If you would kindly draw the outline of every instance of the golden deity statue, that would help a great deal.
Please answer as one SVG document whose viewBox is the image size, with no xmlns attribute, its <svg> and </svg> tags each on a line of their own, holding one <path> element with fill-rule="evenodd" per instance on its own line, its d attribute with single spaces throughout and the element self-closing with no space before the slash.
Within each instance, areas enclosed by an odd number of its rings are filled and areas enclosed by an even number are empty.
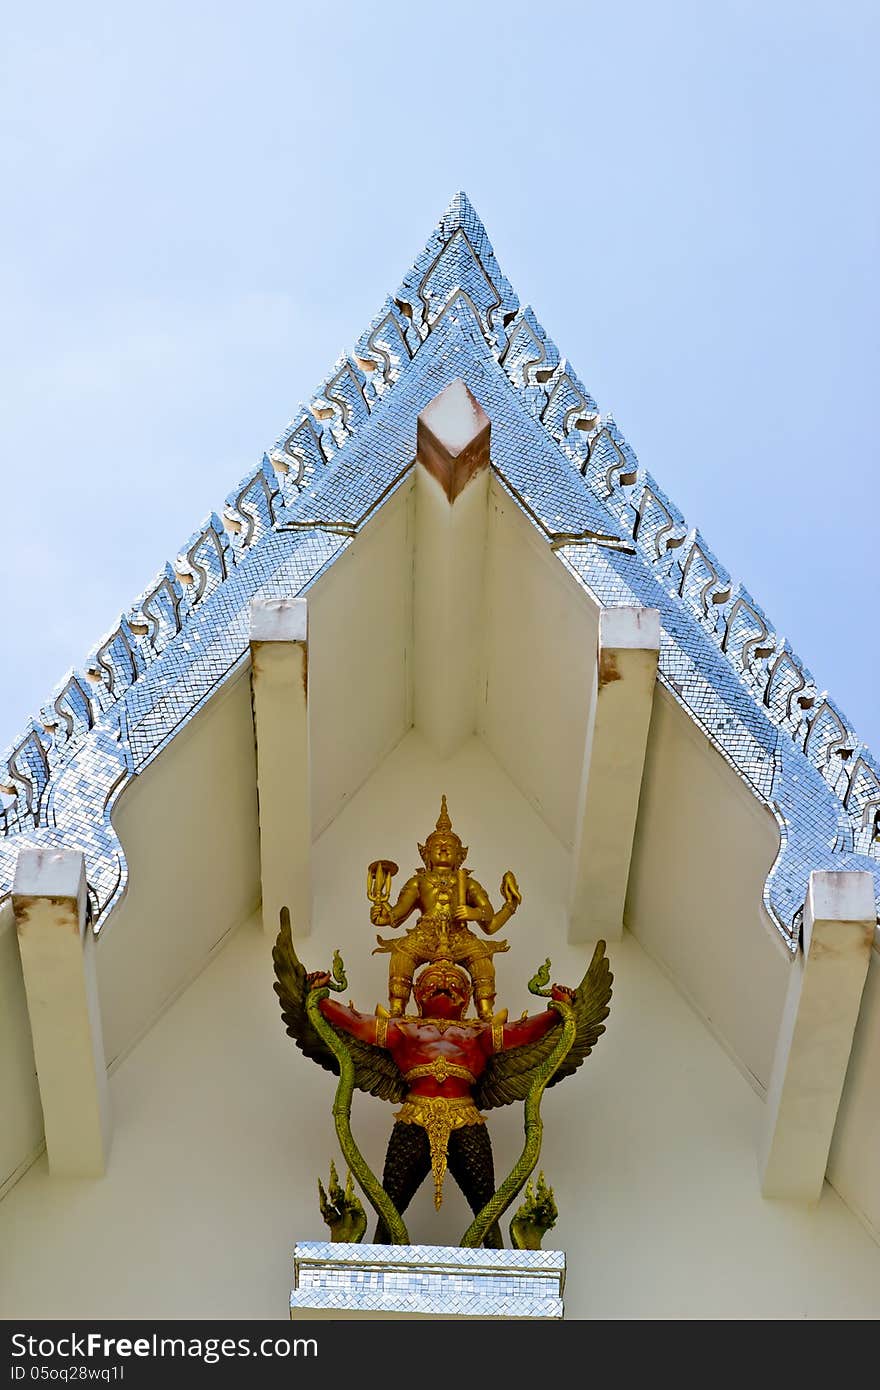
<svg viewBox="0 0 880 1390">
<path fill-rule="evenodd" d="M 468 851 L 452 828 L 444 794 L 436 826 L 419 850 L 425 867 L 416 871 L 404 884 L 395 904 L 390 903 L 390 882 L 398 866 L 389 860 L 375 860 L 368 868 L 367 893 L 372 905 L 370 915 L 373 925 L 398 927 L 418 908 L 419 918 L 402 939 L 377 938 L 379 944 L 374 953 L 390 952 L 389 977 L 389 1000 L 391 1017 L 403 1016 L 409 999 L 415 971 L 421 964 L 442 960 L 463 965 L 472 979 L 477 1016 L 483 1021 L 492 1020 L 495 995 L 494 953 L 509 949 L 506 940 L 490 944 L 477 938 L 466 924 L 475 921 L 486 935 L 493 937 L 518 909 L 522 897 L 512 871 L 505 872 L 500 886 L 504 904 L 496 913 L 484 888 L 463 865 Z"/>
</svg>

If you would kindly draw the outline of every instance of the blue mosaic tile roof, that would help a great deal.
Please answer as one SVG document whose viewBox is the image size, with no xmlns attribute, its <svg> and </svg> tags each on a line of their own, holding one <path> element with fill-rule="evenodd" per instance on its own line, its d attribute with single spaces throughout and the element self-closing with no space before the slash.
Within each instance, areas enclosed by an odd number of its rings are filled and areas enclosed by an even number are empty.
<svg viewBox="0 0 880 1390">
<path fill-rule="evenodd" d="M 730 574 L 638 460 L 610 415 L 604 415 L 528 306 L 521 305 L 495 258 L 485 230 L 465 195 L 457 195 L 395 295 L 386 300 L 349 355 L 337 361 L 311 400 L 300 406 L 258 466 L 241 481 L 95 646 L 79 670 L 69 672 L 0 761 L 0 901 L 10 890 L 18 851 L 25 845 L 61 845 L 85 852 L 93 919 L 98 928 L 126 886 L 126 859 L 109 820 L 114 802 L 130 778 L 149 763 L 248 656 L 248 611 L 252 597 L 302 594 L 344 550 L 373 511 L 413 465 L 416 414 L 453 379 L 463 377 L 492 420 L 492 460 L 496 473 L 571 574 L 602 605 L 640 604 L 661 610 L 660 680 L 779 823 L 782 847 L 765 884 L 765 905 L 790 949 L 795 950 L 809 871 L 816 869 L 870 869 L 880 890 L 880 765 L 747 589 Z"/>
</svg>

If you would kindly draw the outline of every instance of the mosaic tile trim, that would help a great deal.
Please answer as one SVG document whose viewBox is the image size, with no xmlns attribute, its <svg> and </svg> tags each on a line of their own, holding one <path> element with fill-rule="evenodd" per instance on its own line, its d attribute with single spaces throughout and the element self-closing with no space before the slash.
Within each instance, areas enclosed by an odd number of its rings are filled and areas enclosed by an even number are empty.
<svg viewBox="0 0 880 1390">
<path fill-rule="evenodd" d="M 294 1285 L 290 1299 L 291 1317 L 307 1316 L 317 1310 L 344 1314 L 449 1317 L 562 1318 L 565 1257 L 560 1251 L 466 1250 L 453 1247 L 419 1246 L 348 1245 L 308 1242 L 296 1244 L 294 1255 Z"/>
<path fill-rule="evenodd" d="M 361 1267 L 377 1261 L 384 1267 L 411 1266 L 420 1268 L 491 1271 L 520 1271 L 554 1278 L 558 1293 L 563 1291 L 566 1262 L 565 1252 L 551 1249 L 527 1250 L 492 1250 L 439 1245 L 414 1245 L 392 1246 L 367 1242 L 354 1245 L 343 1242 L 310 1241 L 296 1243 L 294 1250 L 295 1267 L 305 1272 L 312 1265 L 342 1267 L 350 1266 Z"/>
<path fill-rule="evenodd" d="M 638 461 L 610 415 L 605 417 L 528 306 L 520 306 L 465 195 L 457 195 L 397 293 L 386 301 L 349 356 L 339 360 L 312 400 L 298 410 L 270 450 L 199 528 L 91 652 L 80 670 L 68 673 L 0 762 L 0 899 L 9 891 L 18 850 L 26 844 L 59 844 L 84 849 L 93 919 L 98 928 L 125 887 L 127 865 L 109 820 L 113 804 L 125 784 L 153 758 L 247 656 L 247 609 L 253 596 L 302 593 L 344 549 L 376 505 L 400 483 L 413 459 L 416 415 L 454 376 L 464 377 L 492 419 L 492 461 L 498 475 L 575 578 L 602 604 L 640 603 L 660 608 L 663 629 L 659 678 L 761 801 L 773 811 L 781 831 L 781 849 L 765 888 L 765 904 L 790 948 L 795 949 L 808 873 L 815 868 L 869 868 L 880 886 L 880 766 L 744 586 L 734 580 Z"/>
</svg>

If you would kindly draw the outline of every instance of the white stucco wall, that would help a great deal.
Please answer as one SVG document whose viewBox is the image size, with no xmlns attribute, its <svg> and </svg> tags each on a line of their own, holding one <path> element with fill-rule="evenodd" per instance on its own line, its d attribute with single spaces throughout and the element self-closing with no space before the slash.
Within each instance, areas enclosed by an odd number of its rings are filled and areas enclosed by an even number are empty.
<svg viewBox="0 0 880 1390">
<path fill-rule="evenodd" d="M 880 946 L 875 935 L 875 944 L 872 952 L 832 1145 L 827 1172 L 830 1181 L 880 1243 L 880 1085 Z"/>
<path fill-rule="evenodd" d="M 128 890 L 98 935 L 96 957 L 106 1058 L 111 1066 L 149 1027 L 170 1001 L 201 969 L 224 935 L 252 915 L 260 900 L 259 855 L 254 743 L 249 667 L 244 666 L 123 794 L 112 817 L 128 861 Z"/>
<path fill-rule="evenodd" d="M 412 724 L 412 653 L 413 629 L 412 572 L 413 486 L 410 478 L 364 527 L 357 540 L 308 590 L 309 620 L 309 684 L 313 796 L 312 810 L 314 834 L 320 834 Z"/>
<path fill-rule="evenodd" d="M 0 905 L 0 1115 L 0 1193 L 14 1181 L 23 1164 L 27 1164 L 43 1143 L 43 1119 L 14 915 L 10 898 Z"/>
<path fill-rule="evenodd" d="M 0 1317 L 285 1317 L 293 1241 L 323 1237 L 315 1186 L 337 1150 L 330 1115 L 334 1079 L 303 1058 L 283 1031 L 272 982 L 269 944 L 255 921 L 239 929 L 111 1077 L 116 1131 L 108 1175 L 96 1182 L 50 1182 L 42 1158 L 0 1204 Z M 880 1250 L 830 1187 L 814 1210 L 761 1199 L 754 1154 L 761 1100 L 694 1011 L 629 933 L 612 950 L 616 989 L 607 1033 L 580 1073 L 546 1095 L 543 1166 L 556 1192 L 561 1217 L 553 1238 L 568 1251 L 567 1316 L 574 1318 L 872 1318 L 880 1315 Z M 447 764 L 438 764 L 417 734 L 410 734 L 349 803 L 315 847 L 319 911 L 314 934 L 301 947 L 308 967 L 328 964 L 334 945 L 343 948 L 354 1001 L 368 1009 L 384 996 L 386 958 L 369 956 L 374 939 L 364 892 L 364 866 L 379 854 L 396 858 L 403 874 L 417 863 L 415 841 L 433 826 L 441 790 L 471 851 L 469 863 L 496 900 L 502 870 L 513 867 L 523 889 L 524 905 L 507 930 L 511 953 L 497 958 L 501 999 L 515 1015 L 531 1003 L 524 982 L 548 953 L 555 978 L 576 983 L 590 950 L 566 945 L 563 918 L 566 852 L 476 739 Z M 469 1218 L 452 1181 L 442 1211 L 435 1215 L 426 1185 L 408 1216 L 413 1240 L 455 1243 Z M 379 1167 L 392 1115 L 389 1105 L 360 1096 L 355 1109 L 355 1130 L 370 1160 Z M 499 1177 L 519 1149 L 521 1117 L 511 1110 L 490 1116 Z"/>
<path fill-rule="evenodd" d="M 762 903 L 764 882 L 779 849 L 779 832 L 774 819 L 666 690 L 658 686 L 655 691 L 624 918 L 626 924 L 651 956 L 669 973 L 762 1096 L 766 1090 L 786 991 L 791 959 Z"/>
<path fill-rule="evenodd" d="M 570 847 L 574 837 L 591 687 L 590 670 L 595 666 L 598 640 L 598 608 L 562 564 L 509 496 L 494 479 L 490 494 L 485 577 L 485 646 L 482 667 L 477 731 L 520 790 L 564 846 Z"/>
</svg>

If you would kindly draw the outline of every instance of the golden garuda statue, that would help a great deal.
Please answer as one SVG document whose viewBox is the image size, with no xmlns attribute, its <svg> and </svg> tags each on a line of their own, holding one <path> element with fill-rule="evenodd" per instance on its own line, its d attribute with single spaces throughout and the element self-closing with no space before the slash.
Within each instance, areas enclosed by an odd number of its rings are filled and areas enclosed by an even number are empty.
<svg viewBox="0 0 880 1390">
<path fill-rule="evenodd" d="M 401 941 L 379 942 L 391 952 L 391 1008 L 366 1013 L 329 997 L 348 987 L 341 958 L 335 953 L 332 972 L 307 972 L 295 953 L 287 909 L 282 909 L 281 927 L 273 953 L 278 994 L 287 1031 L 307 1057 L 340 1076 L 332 1112 L 340 1145 L 350 1170 L 343 1189 L 332 1166 L 329 1193 L 319 1184 L 322 1213 L 334 1240 L 361 1241 L 367 1226 L 366 1215 L 353 1189 L 352 1172 L 379 1217 L 376 1242 L 409 1244 L 403 1213 L 424 1179 L 431 1173 L 438 1207 L 447 1170 L 460 1187 L 475 1217 L 459 1242 L 465 1247 L 502 1245 L 499 1219 L 526 1185 L 525 1198 L 509 1226 L 514 1246 L 535 1249 L 557 1217 L 553 1195 L 540 1174 L 535 1190 L 529 1180 L 539 1161 L 542 1133 L 540 1105 L 544 1089 L 576 1071 L 605 1030 L 613 981 L 603 942 L 598 942 L 590 965 L 576 990 L 549 984 L 551 962 L 545 961 L 527 987 L 547 1002 L 544 1011 L 509 1022 L 506 1009 L 493 1014 L 495 983 L 490 950 L 465 925 L 474 920 L 491 933 L 508 918 L 521 898 L 512 875 L 506 874 L 506 906 L 495 914 L 482 887 L 461 867 L 466 851 L 452 831 L 444 798 L 439 821 L 422 852 L 426 867 L 410 879 L 392 908 L 387 887 L 398 867 L 387 860 L 371 864 L 368 891 L 373 902 L 373 920 L 398 925 L 418 906 L 421 917 Z M 380 1183 L 370 1169 L 350 1132 L 351 1101 L 355 1088 L 398 1105 Z M 522 1152 L 507 1178 L 496 1188 L 492 1149 L 483 1112 L 516 1102 L 523 1102 L 525 1139 Z M 417 1013 L 403 1012 L 412 990 Z M 466 1016 L 473 993 L 478 1016 Z"/>
<path fill-rule="evenodd" d="M 390 904 L 390 882 L 398 867 L 390 860 L 376 860 L 368 867 L 367 894 L 373 904 L 370 915 L 373 925 L 399 927 L 417 909 L 419 920 L 401 939 L 378 938 L 377 952 L 390 952 L 389 975 L 389 1001 L 391 1017 L 403 1016 L 410 996 L 415 969 L 428 962 L 444 958 L 465 967 L 471 978 L 477 1015 L 484 1020 L 492 1019 L 496 992 L 493 954 L 509 950 L 507 941 L 485 942 L 476 937 L 466 924 L 474 921 L 487 936 L 494 937 L 516 911 L 522 899 L 514 874 L 508 870 L 501 881 L 502 906 L 496 913 L 484 888 L 463 865 L 468 851 L 453 829 L 444 794 L 435 828 L 418 847 L 424 864 L 404 884 L 395 904 Z"/>
</svg>

